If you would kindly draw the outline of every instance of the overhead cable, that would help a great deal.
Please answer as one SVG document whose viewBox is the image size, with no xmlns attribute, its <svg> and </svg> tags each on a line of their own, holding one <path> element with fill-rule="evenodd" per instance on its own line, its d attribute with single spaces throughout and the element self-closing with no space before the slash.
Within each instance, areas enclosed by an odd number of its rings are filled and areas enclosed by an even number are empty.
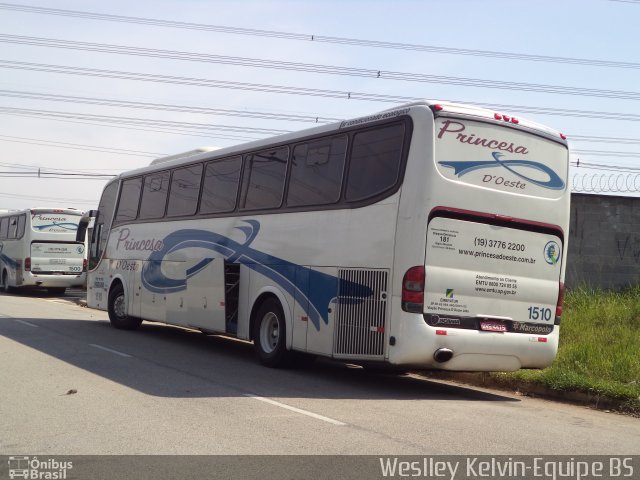
<svg viewBox="0 0 640 480">
<path fill-rule="evenodd" d="M 389 49 L 415 51 L 434 53 L 484 57 L 513 60 L 542 62 L 616 68 L 640 68 L 640 63 L 572 57 L 540 55 L 511 52 L 456 48 L 439 46 L 339 37 L 244 28 L 140 17 L 125 16 L 83 11 L 39 7 L 7 3 L 0 3 L 0 9 L 30 13 L 62 16 L 95 20 L 194 30 L 251 36 L 266 37 L 293 40 Z M 611 0 L 620 2 L 637 3 L 633 0 Z"/>
<path fill-rule="evenodd" d="M 0 34 L 0 42 L 106 53 L 202 62 L 239 66 L 325 74 L 427 83 L 445 84 L 469 87 L 522 91 L 552 94 L 583 96 L 614 99 L 640 100 L 640 92 L 598 89 L 547 84 L 542 84 L 426 74 L 372 69 L 292 62 L 265 59 L 225 56 L 191 52 L 185 52 L 106 44 L 72 41 L 47 38 Z"/>
</svg>

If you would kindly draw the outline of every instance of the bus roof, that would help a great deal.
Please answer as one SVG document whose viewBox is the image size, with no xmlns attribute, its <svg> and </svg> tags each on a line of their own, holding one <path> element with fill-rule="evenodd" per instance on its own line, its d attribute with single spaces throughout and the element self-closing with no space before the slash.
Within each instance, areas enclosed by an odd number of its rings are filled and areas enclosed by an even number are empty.
<svg viewBox="0 0 640 480">
<path fill-rule="evenodd" d="M 7 217 L 15 215 L 25 214 L 26 213 L 30 215 L 41 214 L 55 214 L 76 215 L 80 216 L 84 213 L 82 211 L 71 207 L 67 208 L 39 207 L 34 208 L 16 209 L 10 210 L 0 209 L 0 217 Z"/>
<path fill-rule="evenodd" d="M 112 181 L 116 181 L 121 177 L 125 176 L 129 177 L 164 168 L 170 168 L 181 165 L 188 160 L 195 162 L 209 159 L 211 152 L 215 151 L 216 156 L 232 155 L 240 151 L 255 150 L 279 143 L 285 143 L 297 138 L 330 132 L 334 132 L 346 127 L 365 124 L 410 113 L 413 108 L 426 107 L 437 112 L 451 113 L 452 115 L 474 117 L 480 120 L 530 131 L 543 135 L 566 145 L 566 137 L 558 131 L 541 124 L 517 117 L 476 106 L 436 100 L 422 100 L 390 108 L 370 115 L 310 128 L 254 141 L 222 148 L 208 147 L 203 147 L 189 151 L 155 159 L 147 166 L 124 172 L 115 177 Z"/>
<path fill-rule="evenodd" d="M 545 125 L 534 122 L 518 116 L 516 117 L 502 111 L 493 110 L 478 106 L 451 102 L 428 101 L 428 102 L 417 102 L 414 104 L 405 105 L 408 107 L 415 105 L 423 105 L 427 103 L 429 107 L 437 111 L 442 112 L 450 113 L 455 115 L 476 117 L 482 120 L 489 121 L 535 131 L 553 139 L 560 143 L 567 145 L 566 136 L 560 132 Z"/>
</svg>

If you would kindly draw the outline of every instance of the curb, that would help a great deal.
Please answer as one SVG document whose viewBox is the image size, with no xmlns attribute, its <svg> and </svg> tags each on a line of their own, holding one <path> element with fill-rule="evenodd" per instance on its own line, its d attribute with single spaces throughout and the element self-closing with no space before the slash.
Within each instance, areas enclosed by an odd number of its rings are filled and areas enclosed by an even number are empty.
<svg viewBox="0 0 640 480">
<path fill-rule="evenodd" d="M 415 373 L 426 378 L 437 380 L 448 380 L 464 384 L 506 391 L 525 396 L 536 397 L 583 406 L 607 412 L 614 412 L 634 416 L 640 416 L 640 412 L 629 405 L 624 401 L 596 394 L 576 391 L 562 391 L 549 388 L 543 385 L 515 380 L 498 380 L 486 372 L 475 373 L 459 372 L 440 372 L 420 371 Z"/>
</svg>

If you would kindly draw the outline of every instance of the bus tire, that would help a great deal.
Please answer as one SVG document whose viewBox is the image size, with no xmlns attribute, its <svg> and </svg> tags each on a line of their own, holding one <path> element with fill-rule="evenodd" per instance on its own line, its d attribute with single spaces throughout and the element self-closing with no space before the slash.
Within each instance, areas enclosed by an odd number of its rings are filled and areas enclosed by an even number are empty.
<svg viewBox="0 0 640 480">
<path fill-rule="evenodd" d="M 110 291 L 108 299 L 108 313 L 111 325 L 115 328 L 126 330 L 134 330 L 138 328 L 142 322 L 142 319 L 127 315 L 126 310 L 126 299 L 123 287 L 121 283 L 117 283 Z"/>
<path fill-rule="evenodd" d="M 287 366 L 290 359 L 290 353 L 286 347 L 286 324 L 283 310 L 279 301 L 273 297 L 269 297 L 261 303 L 256 312 L 253 335 L 255 352 L 261 364 L 273 368 L 279 368 Z"/>
<path fill-rule="evenodd" d="M 66 288 L 64 287 L 48 287 L 47 290 L 49 294 L 54 295 L 64 295 L 66 291 Z"/>
</svg>

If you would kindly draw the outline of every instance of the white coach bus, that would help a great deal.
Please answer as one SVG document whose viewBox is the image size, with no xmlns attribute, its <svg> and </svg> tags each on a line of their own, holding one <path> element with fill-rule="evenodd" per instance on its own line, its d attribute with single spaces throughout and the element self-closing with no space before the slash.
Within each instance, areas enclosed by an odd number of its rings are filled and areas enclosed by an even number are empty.
<svg viewBox="0 0 640 480">
<path fill-rule="evenodd" d="M 449 370 L 500 371 L 548 367 L 556 355 L 562 307 L 569 221 L 568 146 L 564 135 L 541 125 L 475 107 L 445 103 L 419 102 L 365 117 L 214 151 L 196 151 L 153 161 L 151 166 L 124 173 L 105 187 L 98 209 L 83 218 L 79 239 L 92 216 L 95 220 L 90 242 L 87 302 L 90 307 L 107 310 L 114 328 L 136 329 L 143 319 L 253 340 L 259 361 L 268 366 L 280 366 L 300 352 L 346 360 Z"/>
<path fill-rule="evenodd" d="M 14 211 L 6 211 L 0 214 L 0 279 L 3 291 L 8 292 L 15 288 L 40 287 L 47 288 L 50 293 L 63 294 L 68 287 L 84 287 L 86 280 L 86 254 L 84 241 L 76 242 L 77 228 L 83 212 L 73 209 L 41 208 Z"/>
</svg>

